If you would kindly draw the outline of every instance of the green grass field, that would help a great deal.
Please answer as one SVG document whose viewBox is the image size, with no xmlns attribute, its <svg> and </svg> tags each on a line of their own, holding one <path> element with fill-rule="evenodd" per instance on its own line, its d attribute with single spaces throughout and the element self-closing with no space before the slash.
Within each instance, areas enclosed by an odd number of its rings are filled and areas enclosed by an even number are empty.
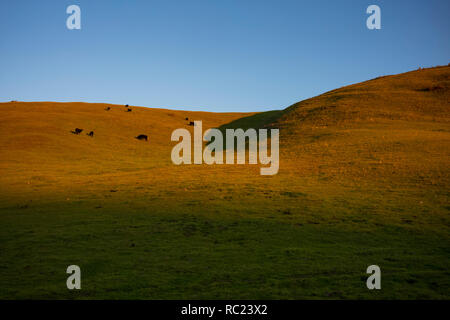
<svg viewBox="0 0 450 320">
<path fill-rule="evenodd" d="M 362 298 L 413 299 L 448 298 L 449 278 L 449 256 L 448 233 L 435 233 L 440 221 L 424 221 L 428 226 L 425 230 L 413 215 L 431 214 L 427 209 L 410 211 L 402 221 L 383 222 L 368 212 L 376 210 L 373 205 L 361 203 L 344 217 L 325 204 L 312 207 L 304 201 L 305 216 L 296 213 L 278 212 L 271 214 L 269 209 L 248 206 L 245 213 L 237 213 L 234 205 L 219 204 L 215 210 L 201 210 L 164 207 L 162 202 L 144 208 L 145 199 L 140 199 L 142 205 L 122 203 L 97 209 L 98 201 L 86 200 L 74 202 L 42 204 L 27 208 L 2 209 L 1 264 L 2 284 L 0 294 L 1 298 L 81 298 L 174 299 L 269 299 Z M 69 264 L 78 264 L 82 269 L 82 291 L 69 291 L 65 286 L 65 270 Z M 367 277 L 364 270 L 371 264 L 380 265 L 382 272 L 382 291 L 369 291 L 365 284 Z M 290 196 L 279 195 L 278 200 L 290 201 Z M 406 204 L 399 212 L 409 209 Z"/>
</svg>

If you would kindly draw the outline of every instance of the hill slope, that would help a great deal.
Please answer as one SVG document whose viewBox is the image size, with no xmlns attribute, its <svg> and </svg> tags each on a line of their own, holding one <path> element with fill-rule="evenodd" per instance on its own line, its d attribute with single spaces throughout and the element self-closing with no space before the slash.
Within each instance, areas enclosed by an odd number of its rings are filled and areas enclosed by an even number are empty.
<svg viewBox="0 0 450 320">
<path fill-rule="evenodd" d="M 422 69 L 397 75 L 380 77 L 375 79 L 334 90 L 313 98 L 299 102 L 287 108 L 277 123 L 280 126 L 292 129 L 296 128 L 299 121 L 302 125 L 319 126 L 330 126 L 349 127 L 360 126 L 366 122 L 374 122 L 384 120 L 430 121 L 448 123 L 450 119 L 449 109 L 450 97 L 450 66 Z"/>
<path fill-rule="evenodd" d="M 393 183 L 413 182 L 425 185 L 436 184 L 447 190 L 449 185 L 450 131 L 450 67 L 438 67 L 414 71 L 398 75 L 382 77 L 331 91 L 314 98 L 299 102 L 284 110 L 279 119 L 267 126 L 280 128 L 282 143 L 288 159 L 295 158 L 297 163 L 302 162 L 302 167 L 319 173 L 324 173 L 334 178 L 370 179 L 373 183 L 378 180 Z"/>
</svg>

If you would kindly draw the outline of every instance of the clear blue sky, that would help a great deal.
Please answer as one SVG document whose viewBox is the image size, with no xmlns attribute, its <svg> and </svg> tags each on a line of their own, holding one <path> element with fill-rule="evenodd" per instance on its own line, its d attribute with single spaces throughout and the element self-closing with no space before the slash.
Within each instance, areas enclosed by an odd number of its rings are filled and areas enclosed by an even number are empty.
<svg viewBox="0 0 450 320">
<path fill-rule="evenodd" d="M 387 74 L 394 74 L 418 68 L 450 63 L 450 1 L 422 0 L 357 1 L 315 0 L 304 1 L 194 0 L 173 1 L 77 0 L 9 0 L 0 2 L 0 101 L 16 100 L 27 101 L 70 101 L 103 102 L 178 109 L 217 111 L 254 111 L 285 108 L 291 104 L 335 88 Z M 371 4 L 380 5 L 382 15 L 382 30 L 367 30 L 366 25 L 366 8 Z M 66 25 L 66 7 L 74 3 L 81 7 L 82 30 L 67 30 Z"/>
</svg>

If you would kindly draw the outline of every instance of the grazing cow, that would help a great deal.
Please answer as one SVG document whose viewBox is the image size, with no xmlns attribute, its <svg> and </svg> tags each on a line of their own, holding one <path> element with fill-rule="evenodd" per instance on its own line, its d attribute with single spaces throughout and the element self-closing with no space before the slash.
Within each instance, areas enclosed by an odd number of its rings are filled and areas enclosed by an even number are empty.
<svg viewBox="0 0 450 320">
<path fill-rule="evenodd" d="M 127 104 L 126 103 L 125 108 L 128 108 L 130 106 Z"/>
<path fill-rule="evenodd" d="M 83 130 L 84 129 L 75 128 L 75 130 L 70 132 L 74 133 L 72 134 L 77 134 L 77 135 L 81 133 Z"/>
<path fill-rule="evenodd" d="M 148 141 L 148 139 L 147 135 L 146 135 L 141 134 L 141 135 L 136 136 L 138 137 L 134 137 L 139 140 L 143 140 Z"/>
<path fill-rule="evenodd" d="M 128 108 L 126 112 L 131 112 L 132 110 L 133 109 Z"/>
<path fill-rule="evenodd" d="M 87 133 L 88 136 L 93 137 L 94 136 L 94 132 L 93 131 L 89 131 L 91 132 Z"/>
<path fill-rule="evenodd" d="M 187 117 L 184 119 L 187 121 L 190 119 Z"/>
<path fill-rule="evenodd" d="M 104 109 L 107 111 L 109 111 L 111 108 L 109 106 Z"/>
<path fill-rule="evenodd" d="M 190 126 L 194 126 L 196 124 L 192 121 L 190 121 L 189 124 Z"/>
</svg>

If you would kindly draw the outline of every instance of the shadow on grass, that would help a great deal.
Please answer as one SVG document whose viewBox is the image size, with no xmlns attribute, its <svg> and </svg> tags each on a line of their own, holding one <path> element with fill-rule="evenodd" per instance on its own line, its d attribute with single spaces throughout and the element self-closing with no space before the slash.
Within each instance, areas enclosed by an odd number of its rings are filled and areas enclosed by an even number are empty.
<svg viewBox="0 0 450 320">
<path fill-rule="evenodd" d="M 224 135 L 226 129 L 236 129 L 240 128 L 244 130 L 244 131 L 250 128 L 259 129 L 263 128 L 270 124 L 274 122 L 283 114 L 284 110 L 274 110 L 270 111 L 258 113 L 251 116 L 243 117 L 221 126 L 218 128 Z"/>
<path fill-rule="evenodd" d="M 245 131 L 252 128 L 256 130 L 266 128 L 280 118 L 284 112 L 284 110 L 274 110 L 272 111 L 262 112 L 249 116 L 238 119 L 223 125 L 217 128 L 221 131 L 223 138 L 223 145 L 226 150 L 226 143 L 225 139 L 226 135 L 226 129 L 242 129 Z M 213 141 L 206 143 L 207 148 L 214 140 Z M 246 149 L 248 149 L 248 142 L 246 138 Z M 270 138 L 270 131 L 269 129 L 268 137 Z M 236 145 L 236 139 L 235 142 Z"/>
</svg>

